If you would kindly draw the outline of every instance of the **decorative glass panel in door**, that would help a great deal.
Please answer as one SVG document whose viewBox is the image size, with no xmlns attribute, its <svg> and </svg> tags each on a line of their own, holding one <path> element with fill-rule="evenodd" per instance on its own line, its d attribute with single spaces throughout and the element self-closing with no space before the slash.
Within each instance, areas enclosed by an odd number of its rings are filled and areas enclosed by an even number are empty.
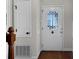
<svg viewBox="0 0 79 59">
<path fill-rule="evenodd" d="M 58 24 L 58 13 L 55 11 L 49 11 L 48 14 L 48 25 L 49 29 L 53 29 L 57 28 Z"/>
</svg>

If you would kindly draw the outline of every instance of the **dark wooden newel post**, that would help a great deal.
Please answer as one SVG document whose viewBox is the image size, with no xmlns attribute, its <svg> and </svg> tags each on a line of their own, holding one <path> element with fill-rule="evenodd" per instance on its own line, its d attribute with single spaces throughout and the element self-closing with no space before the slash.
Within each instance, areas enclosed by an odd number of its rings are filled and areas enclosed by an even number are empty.
<svg viewBox="0 0 79 59">
<path fill-rule="evenodd" d="M 14 28 L 13 27 L 9 27 L 8 32 L 6 35 L 6 42 L 8 42 L 9 49 L 8 47 L 9 50 L 8 55 L 8 59 L 14 59 L 14 43 L 16 39 L 16 34 L 14 34 Z"/>
</svg>

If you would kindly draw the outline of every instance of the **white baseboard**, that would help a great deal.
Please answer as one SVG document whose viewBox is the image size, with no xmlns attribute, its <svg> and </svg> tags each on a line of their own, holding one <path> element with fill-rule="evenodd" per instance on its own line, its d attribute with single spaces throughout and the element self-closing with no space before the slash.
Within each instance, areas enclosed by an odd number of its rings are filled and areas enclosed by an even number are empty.
<svg viewBox="0 0 79 59">
<path fill-rule="evenodd" d="M 64 48 L 63 51 L 73 51 L 73 49 L 71 48 Z"/>
<path fill-rule="evenodd" d="M 39 56 L 41 51 L 39 51 L 37 55 L 38 56 L 32 56 L 32 59 L 38 59 Z"/>
<path fill-rule="evenodd" d="M 37 59 L 36 56 L 32 56 L 32 59 Z"/>
</svg>

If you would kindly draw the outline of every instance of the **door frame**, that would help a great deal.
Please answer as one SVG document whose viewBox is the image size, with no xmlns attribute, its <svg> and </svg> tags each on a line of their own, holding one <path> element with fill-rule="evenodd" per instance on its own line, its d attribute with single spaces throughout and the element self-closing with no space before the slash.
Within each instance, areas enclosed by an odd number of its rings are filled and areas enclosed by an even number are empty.
<svg viewBox="0 0 79 59">
<path fill-rule="evenodd" d="M 14 0 L 12 0 L 12 26 L 15 27 L 15 26 L 14 23 L 15 25 L 14 20 L 15 22 L 14 17 Z"/>
<path fill-rule="evenodd" d="M 63 7 L 63 21 L 62 19 L 63 24 L 62 22 L 63 26 L 62 25 L 63 29 L 63 36 L 62 43 L 62 47 L 61 51 L 64 51 L 64 5 L 41 5 L 40 10 L 40 20 L 41 18 L 40 23 L 40 36 L 41 46 L 41 50 L 45 50 L 43 48 L 42 37 L 41 39 L 42 35 L 41 37 L 42 32 L 41 34 L 42 29 L 41 31 L 42 24 L 41 26 L 42 15 L 41 15 L 43 11 L 42 10 L 43 8 L 54 7 Z M 47 50 L 46 49 L 46 51 L 47 51 Z"/>
</svg>

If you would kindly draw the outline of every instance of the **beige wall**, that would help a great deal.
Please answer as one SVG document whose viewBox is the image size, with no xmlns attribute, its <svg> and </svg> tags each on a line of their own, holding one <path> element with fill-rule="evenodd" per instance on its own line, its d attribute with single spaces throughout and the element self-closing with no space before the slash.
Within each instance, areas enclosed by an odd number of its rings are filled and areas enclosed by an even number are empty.
<svg viewBox="0 0 79 59">
<path fill-rule="evenodd" d="M 32 34 L 33 32 L 32 40 L 33 46 L 34 44 L 32 51 L 33 49 L 33 54 L 31 55 L 36 56 L 38 56 L 40 52 L 40 0 L 32 0 L 32 23 L 33 21 L 32 28 Z"/>
<path fill-rule="evenodd" d="M 64 28 L 65 32 L 64 37 L 65 35 L 64 39 L 65 37 L 64 44 L 64 48 L 72 49 L 73 47 L 73 4 L 72 6 L 73 1 L 71 0 L 65 0 L 64 3 L 65 7 L 65 11 L 64 14 L 65 12 L 64 16 L 64 20 L 65 18 L 64 23 Z"/>
<path fill-rule="evenodd" d="M 64 5 L 64 42 L 63 46 L 64 44 L 63 50 L 72 50 L 73 49 L 73 45 L 72 47 L 73 43 L 73 39 L 72 32 L 73 30 L 72 29 L 73 25 L 72 27 L 73 19 L 73 0 L 41 0 L 41 6 L 44 5 Z"/>
</svg>

